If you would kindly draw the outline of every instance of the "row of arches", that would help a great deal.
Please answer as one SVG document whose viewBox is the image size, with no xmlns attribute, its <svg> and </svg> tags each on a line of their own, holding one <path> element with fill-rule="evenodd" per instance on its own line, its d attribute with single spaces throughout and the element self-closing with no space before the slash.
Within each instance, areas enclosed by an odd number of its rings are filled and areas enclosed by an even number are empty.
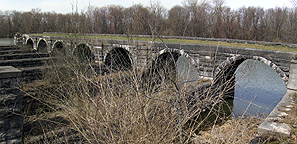
<svg viewBox="0 0 297 144">
<path fill-rule="evenodd" d="M 223 94 L 223 99 L 232 99 L 230 106 L 231 106 L 235 114 L 241 114 L 241 111 L 247 109 L 241 107 L 235 108 L 237 105 L 246 106 L 246 101 L 240 101 L 243 100 L 249 100 L 250 102 L 254 102 L 264 108 L 267 109 L 266 105 L 272 105 L 269 110 L 274 108 L 275 99 L 268 97 L 269 100 L 263 100 L 268 103 L 262 103 L 262 99 L 266 98 L 262 92 L 258 98 L 253 95 L 247 95 L 247 90 L 251 90 L 254 92 L 262 91 L 262 89 L 257 91 L 257 89 L 243 88 L 244 90 L 240 90 L 241 86 L 236 79 L 238 79 L 236 73 L 240 66 L 249 60 L 254 60 L 267 65 L 279 75 L 279 79 L 282 79 L 284 83 L 277 81 L 277 86 L 286 88 L 284 85 L 288 78 L 284 72 L 276 65 L 272 62 L 262 57 L 254 56 L 246 56 L 236 55 L 228 58 L 217 67 L 216 68 L 213 73 L 213 82 L 208 92 L 208 95 L 216 96 L 218 93 Z M 158 90 L 162 89 L 162 82 L 164 82 L 166 86 L 171 87 L 173 83 L 178 84 L 182 84 L 199 80 L 200 79 L 198 70 L 196 61 L 190 56 L 182 50 L 165 48 L 159 52 L 153 61 L 151 66 L 147 74 L 143 74 L 144 82 L 143 80 L 144 86 L 151 90 L 157 89 Z M 133 68 L 136 62 L 134 58 L 136 54 L 128 48 L 124 47 L 112 47 L 105 55 L 103 59 L 103 66 L 109 72 L 125 71 Z M 94 54 L 91 49 L 87 44 L 78 44 L 71 54 L 81 61 L 94 61 Z M 62 41 L 57 41 L 53 44 L 52 51 L 63 52 L 65 47 Z M 37 51 L 41 52 L 45 52 L 48 43 L 42 39 L 37 43 Z M 29 39 L 26 43 L 26 45 L 32 48 L 34 43 L 32 39 Z M 252 109 L 259 109 L 251 106 L 252 110 L 246 112 L 253 113 Z M 235 90 L 235 84 L 239 90 Z M 190 83 L 194 85 L 199 83 Z M 281 93 L 279 97 L 283 97 Z M 242 85 L 246 86 L 244 82 Z M 250 99 L 255 98 L 251 101 Z"/>
<path fill-rule="evenodd" d="M 55 41 L 53 45 L 49 50 L 48 48 L 49 46 L 47 41 L 45 39 L 41 39 L 37 41 L 36 47 L 34 47 L 34 40 L 32 38 L 28 38 L 26 41 L 25 45 L 30 48 L 34 49 L 39 52 L 44 52 L 53 51 L 51 50 L 59 51 L 63 50 L 64 46 L 63 41 Z"/>
<path fill-rule="evenodd" d="M 104 63 L 103 64 L 114 71 L 130 69 L 132 68 L 133 62 L 131 58 L 131 53 L 127 50 L 123 48 L 119 47 L 116 47 L 110 50 L 106 55 L 104 59 Z M 26 41 L 25 45 L 29 48 L 34 49 L 38 52 L 44 53 L 45 52 L 49 52 L 49 51 L 54 54 L 58 53 L 62 54 L 66 54 L 65 43 L 64 45 L 63 41 L 58 40 L 53 43 L 52 47 L 49 48 L 48 42 L 44 39 L 40 39 L 36 44 L 36 46 L 34 46 L 34 41 L 32 38 L 28 38 Z M 81 62 L 84 61 L 94 61 L 95 56 L 89 45 L 84 43 L 80 43 L 70 52 L 77 60 Z"/>
<path fill-rule="evenodd" d="M 40 39 L 36 44 L 36 46 L 34 46 L 34 41 L 32 38 L 28 38 L 25 45 L 30 48 L 34 49 L 38 52 L 47 53 L 45 52 L 57 53 L 57 52 L 65 54 L 66 53 L 65 46 L 64 42 L 60 40 L 56 40 L 51 47 L 49 46 L 48 42 L 44 39 Z M 84 56 L 88 58 L 92 57 L 92 53 L 90 47 L 86 44 L 81 43 L 83 44 L 78 44 L 75 48 L 73 52 L 73 54 L 81 59 L 82 59 L 83 55 Z"/>
<path fill-rule="evenodd" d="M 166 48 L 160 52 L 153 62 L 153 66 L 154 71 L 163 75 L 171 75 L 171 71 L 179 74 L 183 73 L 187 70 L 188 71 L 192 71 L 190 75 L 198 72 L 198 70 L 195 70 L 195 61 L 187 54 L 183 50 L 170 49 Z M 214 81 L 220 77 L 222 79 L 229 80 L 235 72 L 238 66 L 243 62 L 248 59 L 252 59 L 260 61 L 268 65 L 277 72 L 284 81 L 287 81 L 288 78 L 284 72 L 274 64 L 270 61 L 262 57 L 252 56 L 239 56 L 241 55 L 229 58 L 220 65 L 214 72 Z M 132 52 L 128 49 L 120 47 L 114 47 L 105 55 L 103 64 L 110 69 L 114 71 L 124 70 L 131 69 L 134 63 L 133 58 Z M 91 61 L 94 60 L 94 54 L 90 48 L 87 44 L 78 44 L 73 51 L 73 55 L 82 61 L 85 60 Z M 51 49 L 52 52 L 60 52 L 65 53 L 64 45 L 63 41 L 55 41 L 52 46 Z M 39 52 L 47 52 L 48 44 L 45 39 L 41 39 L 37 42 L 36 49 Z M 27 38 L 26 45 L 31 48 L 34 48 L 34 42 L 32 38 Z M 182 67 L 178 71 L 177 67 Z M 197 78 L 190 78 L 193 79 Z"/>
</svg>

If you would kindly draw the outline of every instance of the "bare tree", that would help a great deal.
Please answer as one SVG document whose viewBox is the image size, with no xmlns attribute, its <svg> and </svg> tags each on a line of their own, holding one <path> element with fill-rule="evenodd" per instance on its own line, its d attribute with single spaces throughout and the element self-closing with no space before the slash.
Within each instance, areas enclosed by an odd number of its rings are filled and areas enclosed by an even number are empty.
<svg viewBox="0 0 297 144">
<path fill-rule="evenodd" d="M 187 9 L 190 16 L 190 22 L 188 28 L 189 29 L 187 34 L 186 35 L 190 36 L 194 36 L 207 37 L 207 30 L 209 27 L 209 12 L 211 7 L 210 6 L 208 2 L 204 0 L 200 1 L 196 0 L 186 0 L 184 3 L 184 7 Z"/>
<path fill-rule="evenodd" d="M 188 24 L 190 15 L 189 14 L 185 8 L 180 6 L 174 6 L 174 7 L 170 9 L 168 16 L 167 24 L 170 29 L 169 29 L 167 33 L 170 35 L 177 35 L 182 36 L 184 33 L 184 29 L 186 29 L 187 25 Z"/>
<path fill-rule="evenodd" d="M 131 8 L 131 14 L 133 14 L 132 18 L 131 22 L 132 20 L 132 31 L 131 29 L 132 34 L 150 34 L 150 29 L 148 25 L 146 25 L 145 20 L 144 22 L 143 18 L 147 18 L 146 19 L 150 17 L 150 15 L 149 10 L 141 5 L 135 5 L 129 8 Z"/>
<path fill-rule="evenodd" d="M 156 0 L 158 1 L 150 1 L 150 7 L 148 7 L 148 9 L 150 13 L 150 17 L 148 19 L 147 17 L 149 24 L 150 22 L 150 24 L 156 31 L 161 32 L 162 32 L 164 27 L 166 15 L 166 9 L 161 5 L 160 1 Z"/>
<path fill-rule="evenodd" d="M 140 4 L 136 4 L 127 8 L 117 5 L 113 5 L 106 7 L 100 7 L 90 6 L 85 10 L 78 12 L 77 2 L 72 2 L 72 13 L 60 14 L 53 12 L 42 12 L 41 9 L 33 9 L 28 12 L 9 11 L 1 12 L 0 21 L 1 25 L 0 33 L 0 37 L 12 37 L 16 32 L 25 33 L 55 32 L 76 33 L 92 33 L 115 34 L 136 34 L 145 35 L 152 34 L 152 31 L 156 31 L 161 34 L 166 35 L 204 37 L 226 38 L 265 41 L 277 41 L 297 43 L 296 34 L 296 23 L 297 17 L 296 0 L 291 1 L 295 8 L 277 8 L 264 10 L 262 7 L 243 7 L 235 10 L 224 5 L 224 0 L 214 0 L 210 1 L 202 0 L 185 0 L 182 6 L 176 6 L 167 11 L 161 4 L 160 1 L 152 1 L 147 8 Z M 144 19 L 150 24 L 147 25 Z"/>
<path fill-rule="evenodd" d="M 109 17 L 108 16 L 109 20 L 110 24 L 109 22 L 110 29 L 112 34 L 121 34 L 125 33 L 123 32 L 124 22 L 123 24 L 124 14 L 123 16 L 124 8 L 121 6 L 112 5 L 108 7 Z"/>
<path fill-rule="evenodd" d="M 214 6 L 213 7 L 213 24 L 214 22 L 213 28 L 214 26 L 213 32 L 213 36 L 215 37 L 222 38 L 226 38 L 225 32 L 224 29 L 225 25 L 223 25 L 224 21 L 223 16 L 224 6 L 223 6 L 225 2 L 223 1 L 225 0 L 214 0 L 212 1 Z"/>
</svg>

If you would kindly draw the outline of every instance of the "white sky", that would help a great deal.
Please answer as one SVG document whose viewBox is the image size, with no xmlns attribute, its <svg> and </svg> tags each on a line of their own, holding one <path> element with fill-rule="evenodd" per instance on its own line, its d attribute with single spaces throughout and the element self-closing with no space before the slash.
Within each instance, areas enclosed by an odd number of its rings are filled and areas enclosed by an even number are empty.
<svg viewBox="0 0 297 144">
<path fill-rule="evenodd" d="M 125 7 L 128 7 L 134 4 L 141 4 L 147 7 L 150 3 L 150 1 L 156 1 L 154 0 L 0 0 L 0 10 L 4 11 L 9 10 L 25 11 L 29 11 L 33 8 L 39 8 L 44 12 L 50 11 L 50 12 L 54 11 L 58 13 L 68 13 L 72 11 L 71 4 L 72 2 L 74 6 L 75 6 L 77 2 L 78 9 L 79 11 L 87 8 L 89 4 L 92 6 L 96 6 L 100 7 L 110 5 L 112 4 L 121 5 Z M 275 8 L 276 6 L 281 7 L 292 7 L 290 0 L 225 0 L 225 5 L 230 7 L 234 9 L 236 9 L 243 6 L 247 7 L 250 6 L 259 6 L 267 9 L 268 8 Z M 162 6 L 163 6 L 168 9 L 176 5 L 182 5 L 184 0 L 159 0 Z"/>
</svg>

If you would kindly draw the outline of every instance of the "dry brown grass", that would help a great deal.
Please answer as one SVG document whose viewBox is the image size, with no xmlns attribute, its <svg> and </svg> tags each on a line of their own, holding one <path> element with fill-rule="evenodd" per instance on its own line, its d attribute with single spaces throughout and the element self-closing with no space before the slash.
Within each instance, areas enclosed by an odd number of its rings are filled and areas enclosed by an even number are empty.
<svg viewBox="0 0 297 144">
<path fill-rule="evenodd" d="M 260 125 L 263 120 L 262 118 L 249 117 L 249 118 L 244 119 L 240 118 L 236 118 L 228 120 L 224 123 L 225 124 L 215 126 L 208 130 L 199 132 L 195 139 L 195 143 L 208 143 L 212 144 L 233 143 L 250 143 L 254 138 L 258 136 L 257 131 L 258 126 Z"/>
<path fill-rule="evenodd" d="M 205 93 L 192 92 L 195 87 L 189 85 L 185 86 L 179 84 L 165 75 L 145 74 L 144 70 L 139 70 L 133 69 L 105 75 L 96 75 L 94 71 L 87 63 L 75 61 L 72 57 L 64 57 L 56 61 L 57 65 L 53 65 L 49 71 L 45 72 L 45 76 L 44 80 L 23 87 L 24 91 L 30 90 L 39 94 L 32 94 L 31 97 L 36 100 L 45 105 L 43 112 L 41 107 L 32 117 L 28 116 L 27 120 L 32 120 L 36 117 L 42 117 L 39 115 L 47 115 L 53 113 L 67 121 L 67 125 L 68 129 L 72 129 L 79 133 L 84 142 L 93 143 L 188 143 L 193 142 L 193 137 L 197 131 L 201 129 L 203 121 L 206 121 L 208 115 L 202 117 L 198 116 L 204 112 L 202 110 L 208 107 L 211 111 L 215 110 L 213 107 L 222 101 L 221 95 L 202 98 Z M 195 84 L 200 84 L 204 82 L 209 82 L 203 80 Z M 49 128 L 43 131 L 55 131 Z M 41 135 L 47 135 L 49 132 L 45 132 Z M 43 117 L 40 119 L 45 119 L 48 117 Z"/>
</svg>

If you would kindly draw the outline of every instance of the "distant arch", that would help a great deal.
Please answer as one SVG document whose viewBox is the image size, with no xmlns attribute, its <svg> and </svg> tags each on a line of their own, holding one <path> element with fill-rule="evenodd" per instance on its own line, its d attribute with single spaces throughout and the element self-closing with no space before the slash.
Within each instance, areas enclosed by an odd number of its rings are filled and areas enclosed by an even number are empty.
<svg viewBox="0 0 297 144">
<path fill-rule="evenodd" d="M 94 59 L 94 53 L 93 53 L 88 45 L 89 44 L 80 43 L 82 44 L 77 45 L 74 50 L 73 53 L 73 54 L 78 61 L 83 62 L 92 62 Z"/>
<path fill-rule="evenodd" d="M 63 41 L 58 40 L 56 41 L 55 41 L 52 47 L 53 52 L 56 53 L 65 53 L 65 49 L 64 46 Z"/>
<path fill-rule="evenodd" d="M 47 40 L 41 39 L 40 39 L 37 44 L 37 51 L 40 52 L 48 52 L 47 48 L 48 46 L 47 42 L 45 41 Z"/>
<path fill-rule="evenodd" d="M 24 44 L 28 47 L 33 49 L 34 47 L 34 42 L 32 38 L 28 38 L 26 41 L 26 44 Z"/>
<path fill-rule="evenodd" d="M 104 59 L 104 63 L 106 67 L 112 71 L 127 70 L 132 68 L 133 66 L 133 61 L 131 57 L 131 53 L 126 49 L 121 47 L 116 47 L 112 49 L 107 53 L 107 54 Z"/>
</svg>

